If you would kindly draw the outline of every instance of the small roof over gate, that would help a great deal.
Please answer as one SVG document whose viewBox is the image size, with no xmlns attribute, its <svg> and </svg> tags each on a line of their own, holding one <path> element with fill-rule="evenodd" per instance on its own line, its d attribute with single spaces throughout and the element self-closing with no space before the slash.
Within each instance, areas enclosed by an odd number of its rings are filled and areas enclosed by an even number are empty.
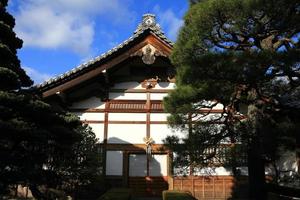
<svg viewBox="0 0 300 200">
<path fill-rule="evenodd" d="M 155 15 L 151 14 L 144 14 L 142 22 L 138 26 L 136 30 L 132 36 L 117 46 L 103 54 L 94 58 L 89 61 L 78 66 L 71 70 L 56 77 L 50 79 L 41 84 L 36 86 L 42 93 L 44 97 L 48 97 L 53 95 L 57 93 L 71 88 L 81 83 L 82 82 L 104 73 L 108 69 L 115 66 L 121 62 L 127 59 L 132 56 L 138 55 L 143 57 L 143 62 L 147 64 L 152 62 L 151 57 L 158 56 L 162 56 L 167 57 L 170 55 L 173 45 L 173 44 L 164 34 L 159 25 L 156 21 Z M 145 50 L 145 45 L 147 47 Z"/>
</svg>

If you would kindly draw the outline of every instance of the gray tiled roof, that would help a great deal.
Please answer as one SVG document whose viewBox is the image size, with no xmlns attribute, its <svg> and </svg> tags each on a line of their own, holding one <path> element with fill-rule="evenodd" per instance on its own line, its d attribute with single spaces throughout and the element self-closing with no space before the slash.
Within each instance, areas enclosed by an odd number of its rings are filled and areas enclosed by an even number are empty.
<svg viewBox="0 0 300 200">
<path fill-rule="evenodd" d="M 104 53 L 92 59 L 87 62 L 80 65 L 62 74 L 52 78 L 36 86 L 37 88 L 41 89 L 49 86 L 63 80 L 68 78 L 73 75 L 75 75 L 89 68 L 94 64 L 103 60 L 107 58 L 121 49 L 122 49 L 141 35 L 147 31 L 149 31 L 171 46 L 173 46 L 173 42 L 169 40 L 156 22 L 155 17 L 155 15 L 150 14 L 147 14 L 143 15 L 143 21 L 138 25 L 137 29 L 131 37 L 130 37 L 126 40 L 115 47 Z"/>
</svg>

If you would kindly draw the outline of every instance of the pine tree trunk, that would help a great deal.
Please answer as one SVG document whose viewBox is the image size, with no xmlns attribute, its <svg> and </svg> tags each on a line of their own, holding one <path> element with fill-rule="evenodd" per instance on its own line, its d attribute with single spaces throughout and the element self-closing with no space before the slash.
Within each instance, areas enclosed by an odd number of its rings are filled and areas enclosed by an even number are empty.
<svg viewBox="0 0 300 200">
<path fill-rule="evenodd" d="M 250 199 L 260 200 L 264 200 L 267 199 L 267 195 L 265 187 L 265 172 L 264 161 L 263 161 L 260 149 L 261 149 L 259 140 L 258 138 L 253 140 L 252 141 L 249 145 L 248 154 L 248 169 L 249 177 L 248 175 L 249 185 L 249 193 Z"/>
<path fill-rule="evenodd" d="M 253 103 L 248 105 L 248 114 L 249 130 L 248 150 L 247 154 L 248 158 L 248 169 L 249 191 L 249 195 L 250 199 L 263 200 L 267 199 L 267 195 L 265 187 L 265 167 L 263 158 L 262 153 L 263 153 L 262 148 L 261 138 L 263 133 L 260 128 L 262 124 L 261 123 L 262 113 L 260 109 Z M 257 94 L 255 89 L 248 92 L 248 100 L 257 100 Z"/>
</svg>

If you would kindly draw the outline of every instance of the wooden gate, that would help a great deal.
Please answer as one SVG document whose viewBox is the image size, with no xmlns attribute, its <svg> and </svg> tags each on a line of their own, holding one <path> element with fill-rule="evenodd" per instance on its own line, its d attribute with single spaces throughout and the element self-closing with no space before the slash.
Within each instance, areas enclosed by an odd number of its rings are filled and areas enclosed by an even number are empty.
<svg viewBox="0 0 300 200">
<path fill-rule="evenodd" d="M 187 177 L 174 177 L 170 188 L 177 190 L 189 192 L 192 195 L 199 200 L 226 200 L 231 198 L 238 199 L 246 199 L 248 192 L 247 177 L 245 176 L 239 178 L 238 180 L 232 176 L 189 176 Z"/>
</svg>

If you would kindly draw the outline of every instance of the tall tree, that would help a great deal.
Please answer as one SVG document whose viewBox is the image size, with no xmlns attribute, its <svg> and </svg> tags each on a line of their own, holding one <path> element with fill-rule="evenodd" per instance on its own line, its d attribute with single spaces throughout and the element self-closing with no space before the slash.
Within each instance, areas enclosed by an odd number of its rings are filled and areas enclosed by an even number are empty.
<svg viewBox="0 0 300 200">
<path fill-rule="evenodd" d="M 43 185 L 49 187 L 60 188 L 64 189 L 69 184 L 68 190 L 75 188 L 70 186 L 75 183 L 79 186 L 85 185 L 95 178 L 99 171 L 100 164 L 96 138 L 94 133 L 82 125 L 78 118 L 63 111 L 59 111 L 41 100 L 34 90 L 29 88 L 33 83 L 20 66 L 20 62 L 16 54 L 18 49 L 22 48 L 22 40 L 17 37 L 13 30 L 15 24 L 15 20 L 6 10 L 8 0 L 0 0 L 0 195 L 8 192 L 12 185 L 20 185 L 29 186 L 33 193 L 39 198 L 43 196 L 39 191 L 38 186 Z"/>
<path fill-rule="evenodd" d="M 282 140 L 286 134 L 295 134 L 295 129 L 288 125 L 291 131 L 281 131 L 285 129 L 278 122 L 284 118 L 280 113 L 285 107 L 282 103 L 282 96 L 287 95 L 299 88 L 300 38 L 300 2 L 296 0 L 207 0 L 197 2 L 193 1 L 185 17 L 185 23 L 181 30 L 173 51 L 172 60 L 177 69 L 177 75 L 176 79 L 177 89 L 164 101 L 166 110 L 172 114 L 169 120 L 172 126 L 189 130 L 189 137 L 184 142 L 193 142 L 184 149 L 179 148 L 181 152 L 193 152 L 194 158 L 189 156 L 186 160 L 191 163 L 199 163 L 213 157 L 217 154 L 216 147 L 225 141 L 234 142 L 238 141 L 247 146 L 250 192 L 251 197 L 257 199 L 265 199 L 264 185 L 265 181 L 264 164 L 267 159 L 275 157 L 274 152 L 278 145 L 283 144 Z M 218 104 L 224 104 L 223 113 L 217 120 L 220 125 L 217 130 L 211 128 L 216 119 L 203 119 L 204 115 L 198 112 L 201 108 L 211 109 Z M 179 141 L 173 138 L 167 138 L 166 142 L 177 151 Z M 214 153 L 207 156 L 203 153 L 209 147 L 215 149 Z M 239 115 L 247 106 L 246 119 Z M 191 138 L 198 138 L 192 141 Z M 209 102 L 204 100 L 214 100 Z"/>
</svg>

